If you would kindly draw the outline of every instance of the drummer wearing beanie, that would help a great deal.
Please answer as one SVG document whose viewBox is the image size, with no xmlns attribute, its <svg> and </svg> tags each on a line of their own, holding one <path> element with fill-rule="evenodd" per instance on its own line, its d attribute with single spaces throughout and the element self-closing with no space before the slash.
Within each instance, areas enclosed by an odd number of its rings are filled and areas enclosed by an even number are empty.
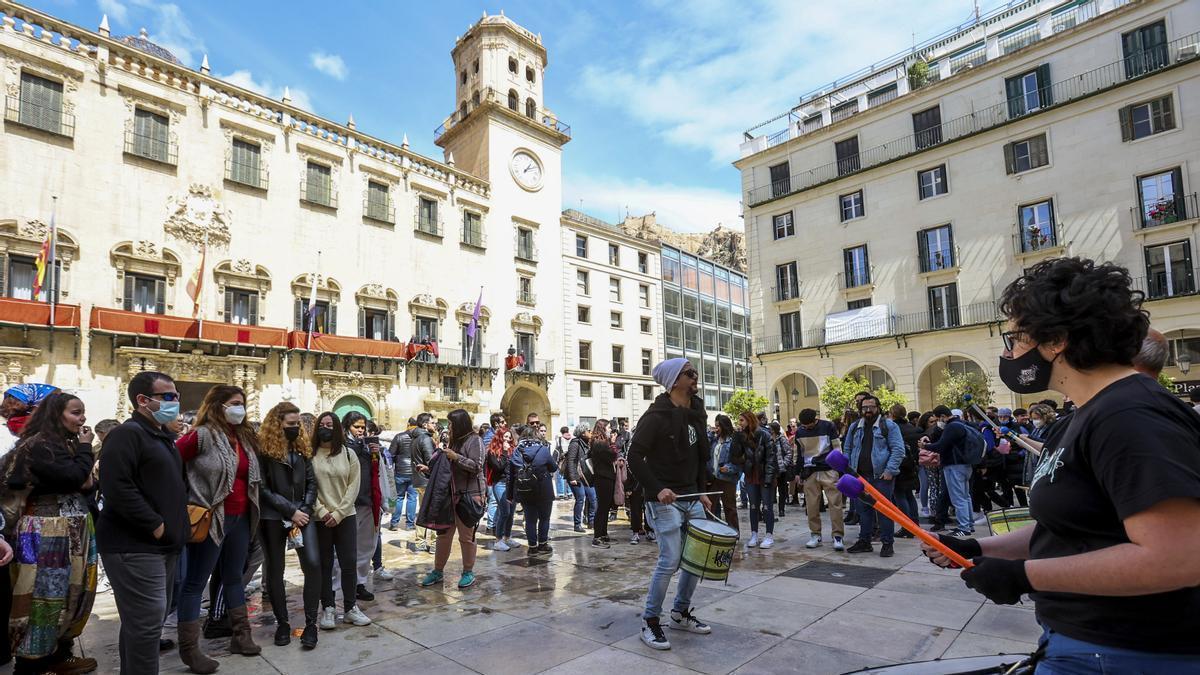
<svg viewBox="0 0 1200 675">
<path fill-rule="evenodd" d="M 684 357 L 662 361 L 652 370 L 655 381 L 667 390 L 656 398 L 639 421 L 630 444 L 627 463 L 644 490 L 647 518 L 658 535 L 659 557 L 651 578 L 643 617 L 645 624 L 641 634 L 642 641 L 653 649 L 666 650 L 671 646 L 660 623 L 663 602 L 670 582 L 680 564 L 687 521 L 705 519 L 705 509 L 712 509 L 708 496 L 691 496 L 701 491 L 706 482 L 706 463 L 711 455 L 706 430 L 707 418 L 702 400 L 698 396 L 698 371 Z M 690 600 L 700 578 L 682 570 L 669 623 L 671 628 L 699 634 L 711 634 L 711 628 L 691 614 Z"/>
</svg>

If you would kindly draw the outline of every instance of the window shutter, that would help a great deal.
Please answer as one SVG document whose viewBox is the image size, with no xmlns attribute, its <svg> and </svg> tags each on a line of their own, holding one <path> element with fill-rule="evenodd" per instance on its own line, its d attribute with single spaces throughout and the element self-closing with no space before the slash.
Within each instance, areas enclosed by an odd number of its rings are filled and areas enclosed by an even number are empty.
<svg viewBox="0 0 1200 675">
<path fill-rule="evenodd" d="M 385 339 L 390 341 L 395 339 L 395 311 L 388 311 L 387 314 L 386 333 L 384 337 Z"/>
<path fill-rule="evenodd" d="M 853 267 L 852 260 L 853 258 L 852 249 L 846 249 L 843 253 L 844 273 L 845 277 L 844 281 L 847 288 L 851 286 L 854 278 L 853 273 Z"/>
<path fill-rule="evenodd" d="M 327 333 L 331 335 L 336 335 L 337 331 L 337 305 L 334 303 L 330 303 L 329 307 L 327 325 Z"/>
<path fill-rule="evenodd" d="M 952 226 L 947 225 L 946 229 L 948 241 L 948 248 L 950 260 L 949 267 L 954 267 L 958 265 L 957 252 L 955 246 Z"/>
<path fill-rule="evenodd" d="M 957 284 L 951 284 L 947 286 L 946 299 L 947 307 L 953 309 L 956 313 L 959 306 L 957 292 Z"/>
<path fill-rule="evenodd" d="M 1187 218 L 1195 217 L 1196 214 L 1186 213 L 1187 207 L 1183 190 L 1181 168 L 1178 167 L 1172 170 L 1172 183 L 1174 207 L 1174 211 L 1177 215 L 1179 220 Z M 1189 272 L 1191 268 L 1190 262 L 1188 266 Z"/>
<path fill-rule="evenodd" d="M 920 272 L 929 272 L 929 256 L 927 231 L 922 231 L 917 233 L 920 262 Z"/>
<path fill-rule="evenodd" d="M 224 293 L 224 321 L 227 323 L 231 323 L 234 321 L 233 308 L 234 292 L 228 289 Z"/>
<path fill-rule="evenodd" d="M 298 297 L 296 297 L 294 301 L 294 312 L 295 330 L 306 330 L 304 311 L 304 300 Z"/>
<path fill-rule="evenodd" d="M 1035 138 L 1031 145 L 1031 153 L 1036 162 L 1032 163 L 1033 166 L 1044 166 L 1048 165 L 1048 139 L 1044 134 Z"/>
<path fill-rule="evenodd" d="M 1036 76 L 1039 89 L 1039 101 L 1042 108 L 1053 105 L 1053 94 L 1052 83 L 1050 79 L 1050 68 L 1049 63 L 1045 63 L 1038 66 Z"/>
<path fill-rule="evenodd" d="M 366 310 L 361 305 L 358 309 L 357 325 L 358 337 L 362 338 L 367 337 L 366 328 Z"/>
<path fill-rule="evenodd" d="M 1004 157 L 1006 172 L 1006 174 L 1012 175 L 1015 171 L 1014 156 L 1013 147 L 1014 143 L 1008 143 L 1003 146 Z"/>
<path fill-rule="evenodd" d="M 249 308 L 248 325 L 257 326 L 259 323 L 258 307 L 259 301 L 259 295 L 255 292 L 249 293 Z"/>
<path fill-rule="evenodd" d="M 941 177 L 943 182 L 943 187 L 944 191 L 948 193 L 949 192 L 948 165 L 944 164 L 940 168 Z"/>
<path fill-rule="evenodd" d="M 0 297 L 8 297 L 7 286 L 8 260 L 8 256 L 4 253 L 0 253 Z"/>
<path fill-rule="evenodd" d="M 1169 130 L 1175 128 L 1173 112 L 1173 95 L 1169 94 L 1159 101 L 1159 105 L 1161 120 L 1160 130 Z"/>
<path fill-rule="evenodd" d="M 159 279 L 155 279 L 155 314 L 165 314 L 165 288 L 166 284 L 165 280 Z"/>
<path fill-rule="evenodd" d="M 135 283 L 135 279 L 132 275 L 126 274 L 124 278 L 124 286 L 123 309 L 127 311 L 133 311 L 133 300 Z"/>
<path fill-rule="evenodd" d="M 1133 139 L 1132 110 L 1132 106 L 1126 106 L 1119 109 L 1119 121 L 1121 132 L 1121 138 L 1123 142 L 1129 141 Z"/>
<path fill-rule="evenodd" d="M 1008 104 L 1009 117 L 1013 118 L 1021 116 L 1026 112 L 1021 87 L 1021 76 L 1005 79 L 1006 97 Z"/>
<path fill-rule="evenodd" d="M 871 269 L 869 261 L 869 251 L 867 245 L 862 246 L 863 257 L 862 255 L 865 283 L 871 283 Z"/>
</svg>

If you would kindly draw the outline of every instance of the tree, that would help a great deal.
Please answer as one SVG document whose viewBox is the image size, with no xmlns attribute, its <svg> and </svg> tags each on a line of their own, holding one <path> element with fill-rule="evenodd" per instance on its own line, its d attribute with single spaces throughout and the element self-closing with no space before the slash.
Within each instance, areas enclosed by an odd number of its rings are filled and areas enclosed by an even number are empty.
<svg viewBox="0 0 1200 675">
<path fill-rule="evenodd" d="M 841 378 L 831 377 L 826 378 L 820 390 L 820 400 L 828 419 L 840 419 L 844 411 L 853 408 L 854 396 L 861 391 L 867 391 L 873 393 L 880 401 L 882 411 L 887 411 L 894 404 L 907 405 L 907 400 L 903 395 L 881 386 L 873 391 L 867 379 L 861 377 L 855 378 L 848 375 Z"/>
<path fill-rule="evenodd" d="M 964 395 L 969 393 L 972 397 L 972 402 L 983 408 L 991 404 L 993 400 L 993 394 L 988 384 L 987 378 L 981 372 L 953 373 L 947 369 L 941 372 L 942 382 L 936 387 L 935 398 L 938 404 L 953 408 L 963 408 L 967 405 L 964 400 Z"/>
<path fill-rule="evenodd" d="M 766 411 L 769 404 L 768 398 L 751 390 L 735 390 L 723 409 L 725 413 L 735 420 L 743 412 L 749 412 L 756 415 L 760 412 Z"/>
</svg>

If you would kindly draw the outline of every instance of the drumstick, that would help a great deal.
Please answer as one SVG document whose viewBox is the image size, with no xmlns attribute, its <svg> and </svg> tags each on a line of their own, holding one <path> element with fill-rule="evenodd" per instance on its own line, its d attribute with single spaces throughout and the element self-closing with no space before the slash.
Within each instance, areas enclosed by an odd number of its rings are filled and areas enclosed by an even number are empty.
<svg viewBox="0 0 1200 675">
<path fill-rule="evenodd" d="M 982 411 L 978 405 L 972 401 L 973 396 L 968 393 L 963 395 L 963 400 L 967 402 L 970 408 L 986 423 L 991 426 L 998 436 L 1004 436 L 1015 442 L 1028 451 L 1033 453 L 1036 457 L 1040 456 L 1041 451 L 1022 439 L 1016 434 L 1010 430 L 1005 434 L 1004 428 L 995 423 Z"/>
<path fill-rule="evenodd" d="M 943 544 L 936 536 L 915 524 L 906 516 L 897 510 L 894 504 L 876 499 L 873 503 L 867 500 L 863 494 L 864 489 L 877 493 L 861 476 L 844 475 L 837 483 L 838 490 L 844 495 L 852 499 L 857 497 L 897 523 L 925 543 L 944 555 L 952 562 L 962 568 L 967 569 L 974 567 L 973 563 Z"/>
<path fill-rule="evenodd" d="M 718 491 L 716 492 L 704 492 L 692 493 L 688 494 L 676 495 L 676 499 L 703 496 L 719 495 L 723 493 Z"/>
</svg>

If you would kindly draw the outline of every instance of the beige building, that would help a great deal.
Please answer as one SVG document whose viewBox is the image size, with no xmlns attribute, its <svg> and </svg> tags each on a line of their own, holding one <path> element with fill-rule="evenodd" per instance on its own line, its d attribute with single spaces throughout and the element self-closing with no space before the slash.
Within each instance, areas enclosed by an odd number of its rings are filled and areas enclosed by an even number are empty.
<svg viewBox="0 0 1200 675">
<path fill-rule="evenodd" d="M 142 38 L 110 36 L 106 20 L 95 33 L 6 1 L 0 1 L 0 79 L 5 97 L 0 164 L 0 382 L 46 381 L 82 393 L 92 419 L 128 414 L 124 385 L 140 369 L 163 369 L 178 378 L 186 409 L 195 407 L 210 384 L 229 381 L 246 388 L 252 417 L 284 399 L 310 411 L 360 409 L 395 428 L 417 411 L 467 408 L 480 420 L 502 408 L 511 418 L 538 411 L 545 419 L 562 414 L 561 351 L 561 150 L 571 131 L 546 108 L 541 89 L 548 59 L 541 38 L 501 15 L 481 18 L 454 44 L 455 110 L 435 133 L 445 159 L 430 158 L 356 129 L 353 119 L 343 125 L 212 77 L 207 58 L 198 72 Z M 54 195 L 61 271 L 53 323 L 45 296 L 32 298 L 31 269 L 50 222 Z M 195 311 L 186 286 L 200 268 L 203 292 Z M 474 342 L 465 336 L 482 289 L 480 329 Z M 307 312 L 315 278 L 316 309 Z M 510 347 L 524 359 L 506 359 Z"/>
<path fill-rule="evenodd" d="M 1171 339 L 1172 361 L 1166 372 L 1190 389 L 1187 368 L 1200 357 L 1200 307 L 1196 283 L 1200 133 L 1200 1 L 1030 0 L 1011 4 L 886 61 L 872 65 L 802 98 L 793 110 L 748 132 L 736 165 L 742 172 L 756 355 L 755 386 L 783 403 L 783 417 L 817 405 L 817 388 L 824 378 L 855 372 L 902 391 L 914 409 L 929 410 L 944 370 L 986 373 L 999 403 L 1022 404 L 1042 397 L 1017 397 L 997 377 L 1001 324 L 995 301 L 1002 289 L 1031 264 L 1055 256 L 1083 256 L 1126 266 L 1145 295 L 1154 326 Z"/>
<path fill-rule="evenodd" d="M 629 419 L 633 425 L 660 390 L 651 376 L 652 367 L 663 359 L 661 302 L 659 282 L 659 243 L 630 236 L 618 227 L 572 209 L 562 212 L 563 302 L 562 326 L 566 357 L 563 370 L 565 381 L 565 424 L 593 423 L 598 419 Z"/>
</svg>

